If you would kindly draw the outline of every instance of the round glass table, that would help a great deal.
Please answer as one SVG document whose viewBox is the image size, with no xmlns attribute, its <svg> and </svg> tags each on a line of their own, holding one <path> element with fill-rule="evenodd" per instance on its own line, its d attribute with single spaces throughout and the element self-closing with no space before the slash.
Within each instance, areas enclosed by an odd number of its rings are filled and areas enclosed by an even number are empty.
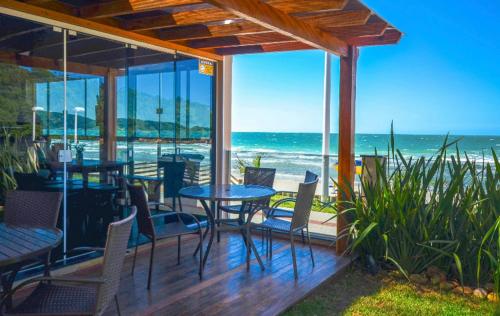
<svg viewBox="0 0 500 316">
<path fill-rule="evenodd" d="M 207 215 L 209 224 L 204 236 L 204 240 L 210 231 L 210 236 L 207 248 L 204 255 L 203 264 L 205 264 L 213 242 L 216 231 L 223 230 L 216 224 L 220 222 L 220 218 L 216 218 L 216 214 L 219 214 L 218 209 L 221 202 L 237 201 L 242 202 L 242 210 L 246 209 L 247 204 L 269 198 L 277 193 L 275 190 L 269 187 L 254 185 L 205 185 L 201 186 L 192 186 L 183 188 L 179 191 L 179 195 L 184 198 L 195 199 L 200 201 Z M 243 228 L 246 224 L 244 221 L 244 214 L 242 211 L 238 220 L 239 225 L 233 227 L 229 230 L 239 230 L 242 234 L 247 247 L 251 247 L 262 269 L 264 268 L 255 246 Z M 210 204 L 206 202 L 211 202 Z"/>
</svg>

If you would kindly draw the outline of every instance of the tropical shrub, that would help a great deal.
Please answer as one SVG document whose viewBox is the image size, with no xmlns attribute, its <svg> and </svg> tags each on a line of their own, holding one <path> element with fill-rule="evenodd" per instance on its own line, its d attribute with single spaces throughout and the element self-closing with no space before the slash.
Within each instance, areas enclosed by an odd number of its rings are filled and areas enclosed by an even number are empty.
<svg viewBox="0 0 500 316">
<path fill-rule="evenodd" d="M 391 268 L 398 268 L 407 278 L 411 274 L 420 273 L 430 266 L 437 266 L 463 283 L 478 286 L 493 280 L 498 294 L 500 279 L 500 164 L 494 149 L 492 149 L 493 163 L 477 162 L 460 153 L 457 141 L 449 142 L 447 136 L 442 146 L 432 158 L 407 158 L 396 148 L 392 131 L 388 151 L 388 166 L 387 170 L 377 161 L 375 173 L 376 181 L 371 183 L 360 177 L 362 191 L 360 195 L 350 188 L 351 201 L 343 207 L 352 219 L 349 229 L 338 238 L 351 238 L 349 251 L 359 252 L 363 257 L 371 257 Z"/>
<path fill-rule="evenodd" d="M 3 135 L 0 138 L 1 139 L 0 146 L 0 202 L 4 201 L 5 192 L 16 188 L 16 182 L 14 178 L 14 173 L 18 172 L 30 173 L 38 171 L 38 163 L 35 149 L 29 146 L 17 135 L 4 131 Z"/>
</svg>

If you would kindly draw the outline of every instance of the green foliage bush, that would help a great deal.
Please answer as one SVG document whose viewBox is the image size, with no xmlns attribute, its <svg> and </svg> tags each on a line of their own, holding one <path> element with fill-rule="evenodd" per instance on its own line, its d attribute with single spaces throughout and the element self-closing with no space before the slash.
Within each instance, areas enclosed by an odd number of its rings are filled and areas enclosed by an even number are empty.
<svg viewBox="0 0 500 316">
<path fill-rule="evenodd" d="M 385 170 L 379 161 L 375 173 L 376 181 L 371 184 L 361 178 L 362 194 L 356 194 L 351 188 L 349 193 L 352 200 L 345 208 L 346 216 L 352 217 L 351 225 L 344 231 L 339 233 L 339 238 L 351 238 L 349 251 L 356 251 L 364 256 L 369 255 L 389 266 L 398 269 L 407 277 L 411 274 L 423 272 L 428 266 L 436 265 L 463 283 L 477 286 L 494 281 L 497 293 L 499 289 L 500 273 L 500 161 L 492 148 L 493 163 L 472 161 L 466 154 L 462 155 L 456 142 L 449 142 L 447 137 L 435 156 L 431 158 L 405 158 L 395 145 L 392 131 L 388 152 L 388 165 L 393 167 Z"/>
</svg>

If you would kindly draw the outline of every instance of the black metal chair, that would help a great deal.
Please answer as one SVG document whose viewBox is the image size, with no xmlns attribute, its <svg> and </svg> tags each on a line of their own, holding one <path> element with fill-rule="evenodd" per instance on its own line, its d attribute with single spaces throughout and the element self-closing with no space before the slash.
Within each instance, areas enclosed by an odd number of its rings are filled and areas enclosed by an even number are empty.
<svg viewBox="0 0 500 316">
<path fill-rule="evenodd" d="M 104 251 L 104 256 L 101 273 L 98 277 L 39 277 L 23 282 L 17 286 L 4 297 L 0 303 L 0 314 L 2 314 L 3 308 L 8 299 L 19 290 L 33 283 L 39 283 L 32 292 L 23 300 L 15 306 L 4 313 L 8 315 L 103 315 L 114 299 L 117 314 L 120 315 L 120 311 L 117 297 L 122 269 L 133 220 L 137 214 L 134 207 L 131 215 L 125 219 L 109 225 L 105 249 L 90 248 L 85 250 Z"/>
<path fill-rule="evenodd" d="M 16 182 L 18 190 L 27 191 L 43 191 L 48 179 L 35 173 L 26 173 L 14 172 L 14 178 Z"/>
<path fill-rule="evenodd" d="M 182 206 L 181 199 L 178 193 L 183 186 L 184 182 L 184 178 L 186 167 L 186 163 L 183 161 L 164 161 L 159 164 L 164 170 L 164 199 L 172 198 L 172 210 L 176 213 L 176 203 L 178 200 L 180 212 L 182 212 Z"/>
<path fill-rule="evenodd" d="M 203 251 L 202 247 L 203 239 L 202 226 L 196 217 L 187 213 L 163 213 L 155 215 L 151 215 L 146 193 L 142 185 L 138 186 L 129 184 L 128 189 L 131 200 L 131 204 L 137 207 L 138 214 L 137 217 L 138 231 L 132 268 L 132 273 L 134 273 L 140 234 L 144 236 L 152 242 L 151 249 L 148 275 L 147 288 L 150 289 L 155 246 L 157 241 L 168 238 L 177 237 L 178 247 L 178 264 L 180 264 L 181 246 L 181 235 L 198 234 L 199 238 L 200 259 L 199 266 L 199 277 L 202 278 L 203 268 Z M 174 221 L 160 224 L 156 228 L 153 220 L 161 218 Z"/>
<path fill-rule="evenodd" d="M 247 227 L 247 236 L 251 239 L 251 229 L 256 228 L 264 230 L 267 230 L 269 236 L 267 245 L 267 249 L 269 254 L 269 258 L 272 258 L 272 232 L 274 231 L 287 233 L 290 239 L 291 245 L 294 273 L 295 278 L 298 279 L 294 235 L 296 232 L 306 230 L 311 259 L 314 268 L 314 259 L 308 226 L 309 218 L 318 181 L 318 179 L 312 182 L 299 184 L 299 188 L 291 221 L 272 217 L 268 218 L 263 223 L 252 223 L 252 217 L 258 212 L 252 212 L 249 217 Z M 250 247 L 247 247 L 247 268 L 249 267 Z M 253 243 L 250 239 L 249 243 Z"/>
</svg>

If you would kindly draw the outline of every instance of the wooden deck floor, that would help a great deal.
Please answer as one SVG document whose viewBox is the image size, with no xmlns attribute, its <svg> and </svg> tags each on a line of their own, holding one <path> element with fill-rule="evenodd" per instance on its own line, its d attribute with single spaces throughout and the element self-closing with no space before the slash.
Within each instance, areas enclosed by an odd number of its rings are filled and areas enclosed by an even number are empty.
<svg viewBox="0 0 500 316">
<path fill-rule="evenodd" d="M 199 280 L 197 273 L 197 261 L 192 255 L 197 242 L 187 237 L 183 241 L 181 265 L 177 265 L 177 253 L 176 240 L 169 240 L 160 245 L 155 252 L 155 261 L 151 291 L 146 290 L 147 273 L 150 245 L 141 246 L 139 253 L 135 274 L 131 275 L 132 256 L 127 256 L 120 286 L 119 299 L 123 315 L 277 315 L 296 303 L 325 281 L 344 270 L 350 263 L 349 259 L 336 256 L 333 248 L 314 246 L 316 265 L 313 269 L 309 255 L 308 248 L 297 242 L 297 256 L 299 271 L 299 281 L 294 280 L 290 243 L 284 240 L 274 239 L 272 261 L 263 256 L 266 271 L 261 271 L 256 260 L 252 258 L 250 271 L 246 271 L 245 256 L 245 249 L 240 235 L 232 234 L 223 234 L 219 245 L 215 242 L 205 268 L 203 281 Z M 259 237 L 255 235 L 254 240 L 261 255 L 266 254 Z M 98 268 L 96 264 L 76 273 L 82 274 Z M 115 315 L 116 311 L 112 305 L 106 315 Z"/>
</svg>

